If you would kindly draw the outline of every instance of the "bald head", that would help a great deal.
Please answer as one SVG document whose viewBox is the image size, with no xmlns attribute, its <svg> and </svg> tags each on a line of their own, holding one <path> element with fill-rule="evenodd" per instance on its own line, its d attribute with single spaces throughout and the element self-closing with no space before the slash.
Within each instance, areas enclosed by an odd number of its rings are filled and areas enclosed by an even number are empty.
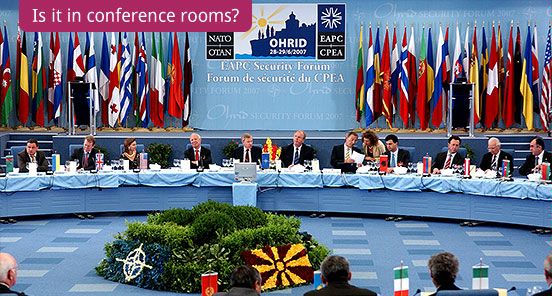
<svg viewBox="0 0 552 296">
<path fill-rule="evenodd" d="M 17 268 L 17 263 L 14 257 L 7 253 L 0 253 L 0 282 L 6 284 L 9 288 L 16 284 Z"/>
</svg>

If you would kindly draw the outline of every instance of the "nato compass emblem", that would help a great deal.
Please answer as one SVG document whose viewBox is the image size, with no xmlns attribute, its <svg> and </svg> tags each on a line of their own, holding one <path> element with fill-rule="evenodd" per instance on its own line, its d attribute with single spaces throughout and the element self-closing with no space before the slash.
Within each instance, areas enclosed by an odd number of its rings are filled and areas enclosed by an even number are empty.
<svg viewBox="0 0 552 296">
<path fill-rule="evenodd" d="M 122 259 L 116 258 L 116 261 L 124 262 L 123 267 L 123 272 L 125 276 L 125 280 L 128 282 L 139 276 L 142 272 L 144 268 L 152 269 L 152 266 L 147 265 L 145 262 L 146 256 L 142 248 L 143 244 L 140 244 L 140 246 L 130 252 L 124 260 Z"/>
<path fill-rule="evenodd" d="M 326 28 L 333 29 L 337 28 L 342 22 L 342 15 L 340 11 L 337 8 L 333 7 L 327 7 L 322 13 L 321 17 L 322 23 Z"/>
</svg>

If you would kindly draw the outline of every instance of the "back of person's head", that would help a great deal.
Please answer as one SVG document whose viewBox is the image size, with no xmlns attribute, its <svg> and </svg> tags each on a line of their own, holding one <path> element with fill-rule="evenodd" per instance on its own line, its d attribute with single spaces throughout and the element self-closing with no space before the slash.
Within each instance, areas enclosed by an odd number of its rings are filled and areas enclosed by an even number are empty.
<svg viewBox="0 0 552 296">
<path fill-rule="evenodd" d="M 398 143 L 399 141 L 397 136 L 393 134 L 392 134 L 385 136 L 385 142 L 389 141 L 390 140 L 394 143 Z"/>
<path fill-rule="evenodd" d="M 258 282 L 260 286 L 261 280 L 259 272 L 254 268 L 250 266 L 246 265 L 242 265 L 237 267 L 231 274 L 231 286 L 234 287 L 251 288 L 255 288 L 255 284 Z"/>
<path fill-rule="evenodd" d="M 449 285 L 454 283 L 459 269 L 459 264 L 458 260 L 455 255 L 449 252 L 444 252 L 433 255 L 429 260 L 428 263 L 430 274 L 434 283 L 438 287 L 444 285 Z"/>
<path fill-rule="evenodd" d="M 348 260 L 344 257 L 335 255 L 332 255 L 325 258 L 320 267 L 322 276 L 324 280 L 328 283 L 337 282 L 347 282 L 350 278 L 350 269 Z"/>
<path fill-rule="evenodd" d="M 16 282 L 16 277 L 17 273 L 16 271 L 17 267 L 17 263 L 14 257 L 8 253 L 0 253 L 0 283 L 5 283 L 8 287 L 12 287 Z"/>
</svg>

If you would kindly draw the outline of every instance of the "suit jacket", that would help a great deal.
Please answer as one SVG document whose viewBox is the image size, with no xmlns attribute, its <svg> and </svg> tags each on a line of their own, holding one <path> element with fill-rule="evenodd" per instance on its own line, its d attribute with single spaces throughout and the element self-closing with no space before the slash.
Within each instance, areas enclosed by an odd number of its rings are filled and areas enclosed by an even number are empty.
<svg viewBox="0 0 552 296">
<path fill-rule="evenodd" d="M 532 296 L 552 296 L 552 288 L 545 290 L 535 294 Z"/>
<path fill-rule="evenodd" d="M 252 146 L 251 151 L 250 150 L 251 157 L 250 162 L 253 162 L 259 164 L 261 163 L 262 154 L 262 150 L 260 147 L 256 146 Z M 243 146 L 239 146 L 234 150 L 233 157 L 234 159 L 238 159 L 241 161 L 239 162 L 244 162 L 244 148 Z"/>
<path fill-rule="evenodd" d="M 438 288 L 435 293 L 434 293 L 429 296 L 433 296 L 437 295 L 438 296 L 440 294 L 437 292 L 441 291 L 458 290 L 462 290 L 454 284 L 450 284 L 452 285 L 444 285 Z"/>
<path fill-rule="evenodd" d="M 9 294 L 21 296 L 26 296 L 26 294 L 22 292 L 17 292 L 12 290 L 6 286 L 2 284 L 0 284 L 0 294 Z"/>
<path fill-rule="evenodd" d="M 202 146 L 200 150 L 200 161 L 202 164 L 204 168 L 208 169 L 210 164 L 212 163 L 212 159 L 211 152 L 210 150 Z M 195 154 L 194 149 L 195 148 L 191 147 L 184 152 L 184 157 L 190 159 L 190 161 L 195 161 Z M 191 163 L 191 164 L 190 168 L 195 169 L 197 169 L 198 165 Z"/>
<path fill-rule="evenodd" d="M 280 157 L 283 167 L 287 167 L 293 164 L 293 159 L 295 151 L 295 147 L 293 143 L 284 147 L 283 146 Z M 314 149 L 310 146 L 303 144 L 300 151 L 299 156 L 299 162 L 302 166 L 305 160 L 311 160 L 315 158 L 315 153 Z"/>
<path fill-rule="evenodd" d="M 510 154 L 506 152 L 501 150 L 498 157 L 497 164 L 497 169 L 502 167 L 502 161 L 506 159 L 506 160 L 510 160 L 509 168 L 512 175 L 513 173 L 513 158 Z M 480 169 L 485 170 L 491 169 L 492 161 L 492 157 L 493 157 L 492 153 L 488 152 L 489 153 L 484 154 L 480 164 Z"/>
<path fill-rule="evenodd" d="M 330 164 L 331 162 L 332 167 L 336 168 L 341 169 L 342 172 L 356 172 L 357 166 L 355 163 L 344 163 L 344 146 L 345 145 L 341 144 L 333 147 L 331 155 L 331 159 Z M 353 147 L 352 150 L 358 153 L 362 153 L 361 150 L 356 147 Z"/>
<path fill-rule="evenodd" d="M 346 282 L 341 282 L 337 283 L 330 283 L 325 287 L 319 290 L 310 291 L 304 294 L 304 296 L 333 296 L 331 295 L 340 296 L 356 295 L 371 296 L 376 296 L 376 293 L 368 289 L 359 288 L 350 284 Z"/>
<path fill-rule="evenodd" d="M 442 170 L 445 164 L 448 152 L 449 151 L 445 151 L 445 152 L 438 153 L 436 157 L 435 158 L 432 168 L 432 170 L 436 168 L 440 170 Z M 463 165 L 464 161 L 464 158 L 458 151 L 453 158 L 451 162 L 451 166 L 454 165 Z"/>
<path fill-rule="evenodd" d="M 216 296 L 257 296 L 259 295 L 255 289 L 249 288 L 237 287 L 233 287 L 227 292 L 219 292 L 213 295 Z"/>
<path fill-rule="evenodd" d="M 533 154 L 529 154 L 526 158 L 526 159 L 524 163 L 519 169 L 519 173 L 524 176 L 526 176 L 532 172 L 532 170 L 535 166 L 535 157 Z M 547 162 L 552 163 L 552 155 L 550 152 L 544 151 L 543 158 L 542 162 Z"/>
<path fill-rule="evenodd" d="M 45 153 L 41 151 L 37 151 L 35 155 L 35 159 L 38 166 L 37 171 L 41 172 L 45 172 L 48 170 L 49 166 L 48 162 L 45 156 Z M 26 151 L 27 150 L 24 150 L 17 155 L 18 157 L 18 164 L 19 172 L 28 172 L 28 169 L 26 168 L 26 164 L 31 162 L 31 161 L 30 157 Z"/>
<path fill-rule="evenodd" d="M 91 151 L 89 155 L 87 163 L 84 163 L 84 152 L 83 148 L 76 149 L 73 153 L 70 158 L 72 160 L 77 160 L 79 163 L 77 169 L 81 169 L 82 168 L 85 170 L 95 170 L 96 168 L 96 154 L 101 152 L 98 149 L 94 147 Z M 104 162 L 108 161 L 104 157 Z"/>
<path fill-rule="evenodd" d="M 396 162 L 398 167 L 401 162 L 403 164 L 399 166 L 401 166 L 406 167 L 410 161 L 410 155 L 409 151 L 402 149 L 399 148 L 397 152 L 397 158 Z M 385 155 L 389 156 L 388 157 L 388 161 L 390 164 L 391 160 L 391 152 L 386 150 Z"/>
</svg>

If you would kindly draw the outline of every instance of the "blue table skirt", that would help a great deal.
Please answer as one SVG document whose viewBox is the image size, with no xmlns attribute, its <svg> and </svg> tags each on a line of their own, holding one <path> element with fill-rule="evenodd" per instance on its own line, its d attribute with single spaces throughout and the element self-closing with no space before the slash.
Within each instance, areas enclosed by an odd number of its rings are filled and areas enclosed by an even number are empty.
<svg viewBox="0 0 552 296">
<path fill-rule="evenodd" d="M 532 182 L 525 179 L 516 179 L 510 182 L 491 179 L 464 179 L 453 177 L 444 177 L 440 176 L 424 177 L 417 175 L 387 175 L 343 174 L 299 173 L 279 173 L 272 171 L 258 172 L 256 182 L 259 187 L 310 188 L 337 187 L 353 187 L 363 190 L 386 189 L 394 191 L 406 191 L 410 192 L 431 191 L 441 193 L 462 193 L 475 195 L 542 200 L 552 200 L 552 185 Z M 230 171 L 197 173 L 193 171 L 160 170 L 162 171 L 146 171 L 138 173 L 126 172 L 101 172 L 96 174 L 86 173 L 29 176 L 28 174 L 10 174 L 5 178 L 0 178 L 0 192 L 10 193 L 24 191 L 37 191 L 47 189 L 53 189 L 114 188 L 125 186 L 176 187 L 191 185 L 197 187 L 215 186 L 220 187 L 230 187 L 234 182 L 234 174 Z"/>
</svg>

